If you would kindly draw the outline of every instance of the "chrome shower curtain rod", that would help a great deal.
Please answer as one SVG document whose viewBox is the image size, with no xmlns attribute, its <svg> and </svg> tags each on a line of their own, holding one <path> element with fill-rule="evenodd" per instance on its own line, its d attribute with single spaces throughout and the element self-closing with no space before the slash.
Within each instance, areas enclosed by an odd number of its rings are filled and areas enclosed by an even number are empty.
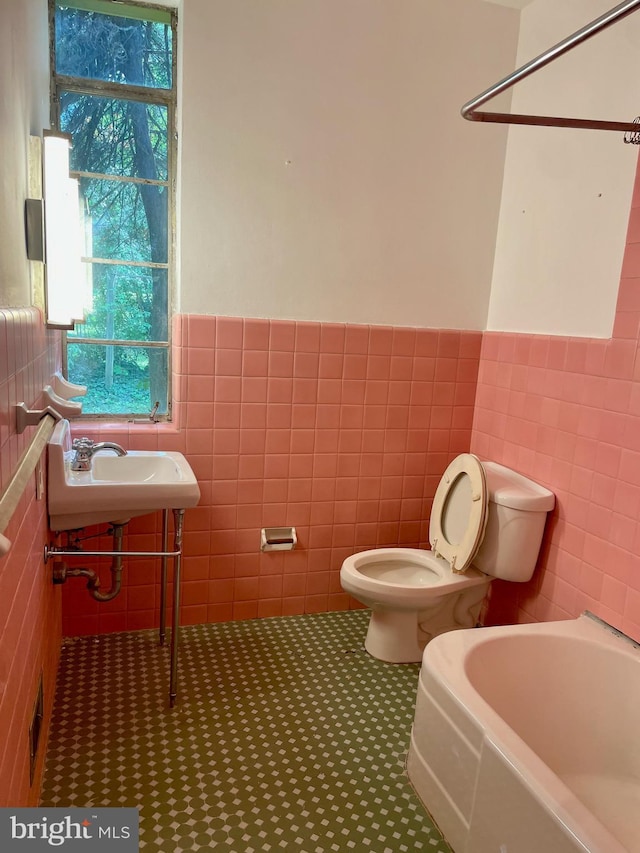
<svg viewBox="0 0 640 853">
<path fill-rule="evenodd" d="M 462 116 L 468 120 L 511 124 L 621 131 L 626 132 L 624 140 L 640 144 L 639 123 L 606 121 L 560 117 L 480 111 L 479 107 L 544 66 L 606 28 L 640 8 L 640 0 L 626 0 L 524 65 L 465 104 L 461 110 Z M 631 138 L 627 139 L 627 133 Z"/>
</svg>

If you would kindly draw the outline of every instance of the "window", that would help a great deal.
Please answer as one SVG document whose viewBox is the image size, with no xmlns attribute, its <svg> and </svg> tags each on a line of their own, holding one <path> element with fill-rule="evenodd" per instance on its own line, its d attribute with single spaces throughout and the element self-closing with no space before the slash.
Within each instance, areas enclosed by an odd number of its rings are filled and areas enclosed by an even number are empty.
<svg viewBox="0 0 640 853">
<path fill-rule="evenodd" d="M 69 380 L 89 386 L 82 411 L 93 414 L 147 415 L 158 401 L 158 414 L 168 414 L 170 295 L 172 287 L 176 84 L 176 14 L 173 9 L 102 0 L 49 0 L 52 42 L 52 124 L 59 130 L 72 135 L 71 174 L 79 180 L 86 230 L 84 262 L 92 282 L 93 306 L 85 322 L 66 334 L 65 354 Z"/>
</svg>

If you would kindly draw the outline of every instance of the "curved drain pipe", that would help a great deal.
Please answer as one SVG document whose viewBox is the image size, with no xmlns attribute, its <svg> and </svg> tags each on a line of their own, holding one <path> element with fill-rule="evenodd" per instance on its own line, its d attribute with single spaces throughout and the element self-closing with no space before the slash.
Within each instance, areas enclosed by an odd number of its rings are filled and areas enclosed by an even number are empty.
<svg viewBox="0 0 640 853">
<path fill-rule="evenodd" d="M 53 568 L 53 581 L 57 584 L 63 584 L 68 578 L 77 577 L 87 577 L 87 589 L 95 600 L 101 602 L 111 601 L 121 592 L 122 573 L 123 569 L 121 553 L 123 549 L 123 540 L 124 524 L 113 523 L 113 556 L 110 569 L 111 575 L 111 588 L 103 593 L 100 589 L 101 582 L 96 570 L 87 568 L 69 568 L 66 562 L 55 562 Z"/>
</svg>

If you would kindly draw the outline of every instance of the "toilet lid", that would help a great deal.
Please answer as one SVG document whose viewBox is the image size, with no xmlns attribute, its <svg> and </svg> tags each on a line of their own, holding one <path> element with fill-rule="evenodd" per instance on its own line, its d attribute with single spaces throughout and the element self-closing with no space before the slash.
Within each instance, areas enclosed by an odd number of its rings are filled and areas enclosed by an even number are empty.
<svg viewBox="0 0 640 853">
<path fill-rule="evenodd" d="M 485 474 L 479 459 L 471 454 L 461 454 L 452 461 L 442 476 L 435 495 L 430 520 L 429 536 L 432 550 L 447 561 L 455 572 L 464 572 L 470 565 L 483 539 L 488 511 L 488 493 Z"/>
</svg>

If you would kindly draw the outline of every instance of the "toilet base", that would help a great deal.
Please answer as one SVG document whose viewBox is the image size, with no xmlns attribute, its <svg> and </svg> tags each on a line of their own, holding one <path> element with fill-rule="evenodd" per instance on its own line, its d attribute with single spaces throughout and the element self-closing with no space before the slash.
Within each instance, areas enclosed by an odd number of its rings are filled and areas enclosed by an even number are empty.
<svg viewBox="0 0 640 853">
<path fill-rule="evenodd" d="M 429 608 L 419 611 L 395 610 L 377 607 L 372 612 L 364 645 L 367 652 L 377 659 L 391 663 L 420 663 L 426 645 L 433 637 L 448 631 L 477 626 L 481 607 L 489 587 L 490 579 L 485 583 L 480 583 L 464 590 L 457 594 L 449 594 L 435 601 Z"/>
<path fill-rule="evenodd" d="M 379 660 L 392 663 L 405 663 L 421 661 L 426 641 L 422 642 L 416 612 L 377 610 L 372 612 L 364 645 L 368 653 Z"/>
</svg>

